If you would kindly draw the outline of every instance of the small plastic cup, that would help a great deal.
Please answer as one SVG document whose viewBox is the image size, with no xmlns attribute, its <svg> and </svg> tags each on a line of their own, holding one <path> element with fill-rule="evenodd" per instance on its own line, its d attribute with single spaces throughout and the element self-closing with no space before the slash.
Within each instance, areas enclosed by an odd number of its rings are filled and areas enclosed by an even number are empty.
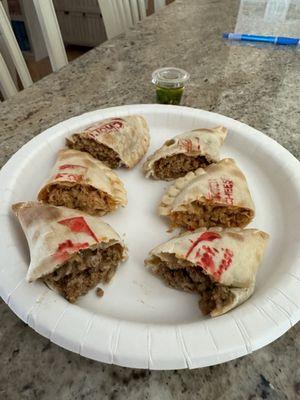
<svg viewBox="0 0 300 400">
<path fill-rule="evenodd" d="M 169 104 L 178 105 L 180 104 L 185 85 L 188 81 L 190 77 L 189 73 L 182 69 L 173 67 L 166 67 L 155 70 L 152 75 L 152 82 L 156 87 L 156 99 L 159 104 Z"/>
</svg>

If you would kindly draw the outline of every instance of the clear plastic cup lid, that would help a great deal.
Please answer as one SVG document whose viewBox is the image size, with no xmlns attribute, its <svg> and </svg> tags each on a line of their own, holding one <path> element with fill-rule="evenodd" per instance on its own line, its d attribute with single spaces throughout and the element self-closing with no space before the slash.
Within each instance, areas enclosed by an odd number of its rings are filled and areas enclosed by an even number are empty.
<svg viewBox="0 0 300 400">
<path fill-rule="evenodd" d="M 155 70 L 152 74 L 152 83 L 158 86 L 169 88 L 178 88 L 183 87 L 190 77 L 190 74 L 184 70 L 179 68 L 171 67 L 164 67 L 166 68 L 162 68 Z"/>
</svg>

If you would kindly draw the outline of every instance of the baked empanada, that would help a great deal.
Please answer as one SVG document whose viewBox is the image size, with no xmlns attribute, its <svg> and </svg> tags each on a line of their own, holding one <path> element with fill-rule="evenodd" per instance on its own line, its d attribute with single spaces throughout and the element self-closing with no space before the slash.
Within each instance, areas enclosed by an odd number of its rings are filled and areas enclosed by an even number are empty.
<svg viewBox="0 0 300 400">
<path fill-rule="evenodd" d="M 170 229 L 180 227 L 186 229 L 196 229 L 200 227 L 210 227 L 214 226 L 229 227 L 244 227 L 251 222 L 255 213 L 255 208 L 250 194 L 245 176 L 237 166 L 233 159 L 224 159 L 218 163 L 211 165 L 205 170 L 201 168 L 178 179 L 168 188 L 159 205 L 159 215 L 166 216 L 170 219 Z"/>
<path fill-rule="evenodd" d="M 151 271 L 171 287 L 189 292 L 195 292 L 201 296 L 199 306 L 203 313 L 217 316 L 225 313 L 243 302 L 250 297 L 254 290 L 257 269 L 262 260 L 269 235 L 256 229 L 244 229 L 234 228 L 228 229 L 216 228 L 207 230 L 203 228 L 191 233 L 187 232 L 166 242 L 153 249 L 145 263 Z"/>
<path fill-rule="evenodd" d="M 30 251 L 30 263 L 26 278 L 29 283 L 40 278 L 61 294 L 70 302 L 75 302 L 79 296 L 84 295 L 91 289 L 101 282 L 105 283 L 109 282 L 115 273 L 119 263 L 127 258 L 127 250 L 117 233 L 99 218 L 80 212 L 63 207 L 57 207 L 37 202 L 15 203 L 12 208 L 18 218 L 27 239 Z"/>
<path fill-rule="evenodd" d="M 206 128 L 193 130 L 176 136 L 166 141 L 163 146 L 147 159 L 143 166 L 143 170 L 147 178 L 151 177 L 162 180 L 171 180 L 179 178 L 189 172 L 200 168 L 204 168 L 220 159 L 219 150 L 225 139 L 227 134 L 227 128 L 221 126 L 212 129 Z"/>
<path fill-rule="evenodd" d="M 50 179 L 46 182 L 40 190 L 38 196 L 38 200 L 57 206 L 63 206 L 76 209 L 81 210 L 93 215 L 103 215 L 127 204 L 127 195 L 123 183 L 113 171 L 101 162 L 95 159 L 87 153 L 69 149 L 63 149 L 58 153 L 58 158 L 52 171 Z"/>
<path fill-rule="evenodd" d="M 67 146 L 73 149 L 87 152 L 97 159 L 105 163 L 108 167 L 113 168 L 124 166 L 130 168 L 134 167 L 146 153 L 149 146 L 150 138 L 148 125 L 145 119 L 141 116 L 128 116 L 120 118 L 111 118 L 98 122 L 78 133 L 76 133 L 66 140 Z"/>
</svg>

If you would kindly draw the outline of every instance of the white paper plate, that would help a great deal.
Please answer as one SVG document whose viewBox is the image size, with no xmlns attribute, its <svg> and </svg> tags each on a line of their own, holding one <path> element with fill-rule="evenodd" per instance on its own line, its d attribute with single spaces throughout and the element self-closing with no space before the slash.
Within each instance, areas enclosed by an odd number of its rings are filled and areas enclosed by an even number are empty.
<svg viewBox="0 0 300 400">
<path fill-rule="evenodd" d="M 136 105 L 95 111 L 68 120 L 48 129 L 21 148 L 3 168 L 0 174 L 0 196 L 1 202 L 0 225 L 1 229 L 0 254 L 0 293 L 3 299 L 17 315 L 39 333 L 62 347 L 99 361 L 137 368 L 164 369 L 195 368 L 224 362 L 249 353 L 275 340 L 299 320 L 300 314 L 300 179 L 299 162 L 286 150 L 277 143 L 249 126 L 220 115 L 200 110 L 174 106 Z M 119 170 L 119 175 L 124 181 L 128 192 L 129 206 L 105 218 L 124 237 L 129 247 L 130 259 L 121 267 L 111 283 L 105 289 L 105 296 L 99 300 L 93 290 L 74 306 L 39 282 L 28 285 L 24 279 L 29 261 L 29 254 L 25 238 L 17 221 L 10 213 L 10 205 L 15 202 L 34 199 L 39 187 L 48 175 L 56 157 L 57 150 L 64 146 L 64 137 L 96 121 L 113 116 L 122 116 L 130 114 L 141 114 L 147 118 L 151 131 L 151 145 L 149 153 L 156 149 L 167 139 L 181 132 L 200 127 L 226 126 L 230 132 L 220 155 L 233 157 L 246 175 L 256 207 L 256 217 L 251 226 L 264 230 L 272 235 L 267 252 L 258 274 L 256 291 L 248 301 L 236 309 L 223 316 L 213 319 L 202 316 L 199 311 L 197 297 L 167 287 L 144 269 L 143 261 L 150 249 L 169 238 L 166 222 L 156 214 L 156 208 L 164 189 L 169 184 L 144 179 L 139 164 L 133 171 Z"/>
</svg>

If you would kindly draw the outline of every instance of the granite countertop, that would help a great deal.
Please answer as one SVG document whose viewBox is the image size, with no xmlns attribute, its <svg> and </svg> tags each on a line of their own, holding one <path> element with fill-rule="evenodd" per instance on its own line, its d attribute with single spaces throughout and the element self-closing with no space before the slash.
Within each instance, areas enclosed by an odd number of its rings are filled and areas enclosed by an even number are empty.
<svg viewBox="0 0 300 400">
<path fill-rule="evenodd" d="M 291 49 L 257 48 L 246 46 L 229 46 L 220 39 L 221 32 L 234 30 L 240 2 L 236 0 L 179 0 L 141 23 L 124 34 L 92 50 L 59 71 L 48 76 L 0 106 L 0 167 L 4 164 L 22 145 L 45 129 L 65 119 L 94 109 L 126 104 L 154 102 L 154 92 L 149 81 L 152 71 L 160 66 L 175 65 L 190 71 L 192 79 L 185 93 L 184 105 L 217 112 L 242 121 L 262 131 L 279 142 L 299 159 L 300 155 L 299 131 L 300 121 L 299 101 L 300 85 L 299 73 L 300 53 Z M 1 322 L 0 327 L 0 399 L 104 399 L 223 399 L 240 400 L 269 399 L 273 400 L 300 399 L 300 324 L 296 325 L 277 341 L 245 357 L 217 366 L 195 370 L 167 371 L 149 371 L 128 369 L 94 362 L 60 348 L 36 333 L 17 318 L 4 303 L 0 301 Z"/>
</svg>

